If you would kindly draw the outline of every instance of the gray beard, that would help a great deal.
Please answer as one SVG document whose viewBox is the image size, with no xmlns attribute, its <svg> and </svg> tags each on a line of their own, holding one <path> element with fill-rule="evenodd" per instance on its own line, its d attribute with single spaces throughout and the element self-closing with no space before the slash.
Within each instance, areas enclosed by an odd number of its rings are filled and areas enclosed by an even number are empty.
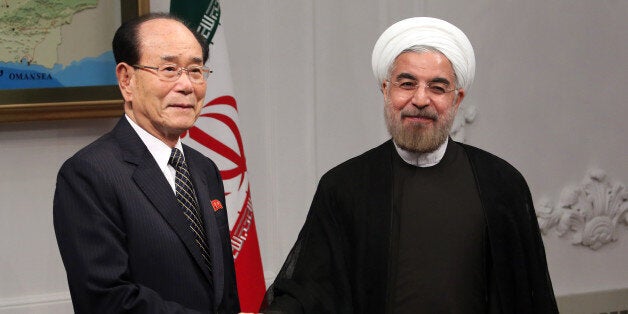
<svg viewBox="0 0 628 314">
<path fill-rule="evenodd" d="M 456 111 L 453 105 L 444 115 L 440 116 L 430 107 L 423 109 L 414 108 L 409 110 L 398 112 L 398 118 L 393 111 L 390 104 L 386 104 L 384 109 L 386 125 L 389 133 L 392 137 L 395 143 L 401 148 L 408 151 L 419 153 L 426 153 L 435 151 L 442 144 L 447 140 L 455 117 Z M 404 113 L 411 114 L 417 114 L 429 116 L 435 119 L 433 128 L 426 128 L 421 125 L 413 125 L 404 127 L 401 121 L 401 117 Z"/>
</svg>

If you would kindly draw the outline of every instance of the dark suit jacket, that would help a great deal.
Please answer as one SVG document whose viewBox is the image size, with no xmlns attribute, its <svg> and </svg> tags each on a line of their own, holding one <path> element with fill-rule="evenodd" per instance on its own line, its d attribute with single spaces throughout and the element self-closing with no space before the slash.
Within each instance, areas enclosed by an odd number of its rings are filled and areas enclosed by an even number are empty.
<svg viewBox="0 0 628 314">
<path fill-rule="evenodd" d="M 211 274 L 204 265 L 188 223 L 169 184 L 151 154 L 124 116 L 112 131 L 81 150 L 63 164 L 58 175 L 53 208 L 55 233 L 66 271 L 75 312 L 80 313 L 237 313 L 239 307 L 223 187 L 217 167 L 210 159 L 184 145 L 184 153 L 199 200 L 209 245 L 213 270 Z M 224 208 L 214 212 L 210 201 L 218 199 Z"/>
<path fill-rule="evenodd" d="M 394 204 L 392 159 L 396 151 L 391 140 L 332 169 L 321 178 L 306 221 L 293 248 L 276 278 L 266 295 L 264 313 L 392 313 L 392 307 L 396 275 L 395 268 L 398 255 L 397 245 L 400 229 Z M 491 267 L 487 275 L 490 313 L 527 314 L 554 313 L 558 312 L 547 267 L 545 253 L 528 186 L 521 174 L 507 162 L 489 153 L 467 145 L 450 142 L 449 145 L 462 145 L 471 165 L 484 211 L 488 231 L 489 249 L 487 260 Z"/>
</svg>

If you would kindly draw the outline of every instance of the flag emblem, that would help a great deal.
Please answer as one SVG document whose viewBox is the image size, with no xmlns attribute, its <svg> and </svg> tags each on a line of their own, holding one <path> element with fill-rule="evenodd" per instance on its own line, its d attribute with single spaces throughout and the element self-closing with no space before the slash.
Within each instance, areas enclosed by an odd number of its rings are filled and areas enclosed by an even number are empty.
<svg viewBox="0 0 628 314">
<path fill-rule="evenodd" d="M 223 209 L 222 203 L 217 199 L 215 199 L 211 201 L 211 204 L 214 210 L 215 211 L 219 211 L 217 210 Z"/>
</svg>

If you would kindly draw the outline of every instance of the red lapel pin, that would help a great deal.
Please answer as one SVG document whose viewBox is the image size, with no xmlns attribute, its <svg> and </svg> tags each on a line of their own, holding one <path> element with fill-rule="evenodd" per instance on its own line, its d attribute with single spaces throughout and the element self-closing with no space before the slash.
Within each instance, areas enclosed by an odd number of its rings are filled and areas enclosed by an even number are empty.
<svg viewBox="0 0 628 314">
<path fill-rule="evenodd" d="M 223 209 L 223 206 L 219 199 L 215 199 L 211 201 L 211 204 L 214 210 L 215 211 L 219 211 L 217 210 Z"/>
</svg>

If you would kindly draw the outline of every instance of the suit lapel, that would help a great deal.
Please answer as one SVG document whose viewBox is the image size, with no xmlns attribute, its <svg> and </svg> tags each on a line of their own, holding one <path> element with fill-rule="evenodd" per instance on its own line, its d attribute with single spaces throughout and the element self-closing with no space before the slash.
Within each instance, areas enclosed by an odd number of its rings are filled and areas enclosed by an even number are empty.
<svg viewBox="0 0 628 314">
<path fill-rule="evenodd" d="M 123 152 L 123 157 L 125 161 L 137 165 L 133 175 L 133 179 L 155 208 L 167 222 L 182 241 L 189 252 L 193 257 L 208 280 L 210 277 L 209 272 L 203 260 L 190 228 L 189 223 L 185 217 L 173 191 L 153 157 L 137 134 L 132 128 L 124 116 L 114 129 L 115 133 Z"/>
<path fill-rule="evenodd" d="M 210 187 L 205 176 L 197 169 L 200 161 L 194 158 L 194 154 L 192 154 L 187 146 L 184 146 L 184 151 L 195 187 L 200 208 L 204 223 L 206 236 L 211 256 L 213 282 L 215 306 L 218 307 L 223 295 L 224 287 L 224 269 L 222 243 L 218 225 L 211 202 L 212 199 L 222 199 L 222 197 L 217 189 Z"/>
<path fill-rule="evenodd" d="M 200 250 L 195 241 L 194 236 L 190 229 L 190 223 L 185 217 L 179 204 L 177 203 L 176 198 L 170 186 L 165 179 L 161 180 L 155 180 L 159 176 L 163 177 L 163 174 L 150 155 L 150 159 L 138 166 L 133 176 L 133 178 L 139 187 L 150 200 L 157 210 L 168 223 L 183 242 L 187 249 L 194 258 L 207 279 L 210 280 L 209 271 L 206 266 L 201 255 Z"/>
</svg>

